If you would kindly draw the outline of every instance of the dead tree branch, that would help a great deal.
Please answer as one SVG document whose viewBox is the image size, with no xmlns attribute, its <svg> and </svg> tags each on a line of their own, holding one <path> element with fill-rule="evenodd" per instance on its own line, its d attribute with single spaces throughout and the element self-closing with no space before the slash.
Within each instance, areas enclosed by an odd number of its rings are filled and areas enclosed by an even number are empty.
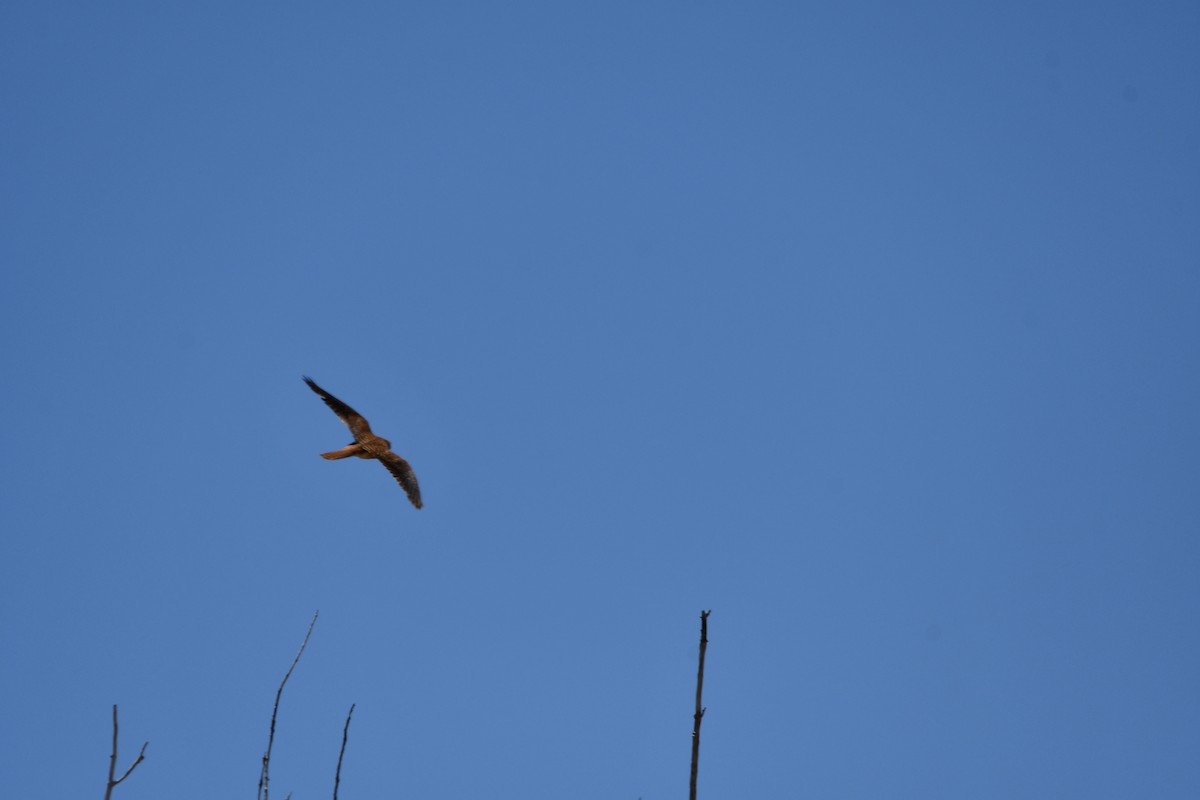
<svg viewBox="0 0 1200 800">
<path fill-rule="evenodd" d="M 335 784 L 333 792 L 333 800 L 337 800 L 340 781 L 340 773 L 343 759 L 348 737 L 348 731 L 355 704 L 352 704 L 348 713 L 343 732 L 343 738 L 335 775 Z"/>
<path fill-rule="evenodd" d="M 705 659 L 707 644 L 707 619 L 711 611 L 702 611 L 700 616 L 701 622 L 701 631 L 699 649 L 699 661 L 697 682 L 692 745 L 689 800 L 696 800 L 701 724 L 705 709 L 702 705 L 702 695 Z"/>
<path fill-rule="evenodd" d="M 262 768 L 258 790 L 258 797 L 262 800 L 269 800 L 269 764 L 275 731 L 277 714 L 283 689 L 305 649 L 319 615 L 319 609 L 314 615 L 303 641 L 294 659 L 277 689 L 270 725 L 268 745 L 262 760 Z"/>
<path fill-rule="evenodd" d="M 120 778 L 114 778 L 118 753 L 118 706 L 113 704 L 113 740 L 107 786 L 105 794 L 105 800 L 110 800 L 114 788 L 126 779 L 143 760 L 148 741 L 144 743 L 138 757 L 128 768 Z"/>
</svg>

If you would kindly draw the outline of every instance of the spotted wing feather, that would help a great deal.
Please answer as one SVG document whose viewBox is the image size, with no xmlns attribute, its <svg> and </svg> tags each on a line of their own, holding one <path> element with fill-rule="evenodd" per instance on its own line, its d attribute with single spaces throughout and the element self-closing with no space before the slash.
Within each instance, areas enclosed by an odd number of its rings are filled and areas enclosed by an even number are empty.
<svg viewBox="0 0 1200 800">
<path fill-rule="evenodd" d="M 304 381 L 334 412 L 348 427 L 357 440 L 364 434 L 370 434 L 371 430 L 368 422 L 352 408 L 324 390 L 309 377 L 303 376 Z"/>
<path fill-rule="evenodd" d="M 416 476 L 409 463 L 403 458 L 393 452 L 389 451 L 379 458 L 380 461 L 394 477 L 403 489 L 414 506 L 418 509 L 422 509 L 422 503 L 419 485 Z"/>
</svg>

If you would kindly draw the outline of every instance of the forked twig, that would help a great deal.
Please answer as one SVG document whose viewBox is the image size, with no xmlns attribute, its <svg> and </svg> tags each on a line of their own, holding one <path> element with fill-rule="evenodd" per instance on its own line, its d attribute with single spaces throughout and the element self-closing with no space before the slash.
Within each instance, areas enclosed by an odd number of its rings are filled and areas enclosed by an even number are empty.
<svg viewBox="0 0 1200 800">
<path fill-rule="evenodd" d="M 711 611 L 702 611 L 700 616 L 701 622 L 701 632 L 699 648 L 699 661 L 693 731 L 689 796 L 690 800 L 696 800 L 701 722 L 706 709 L 702 706 L 702 694 L 705 658 L 707 643 L 707 619 Z"/>
<path fill-rule="evenodd" d="M 276 724 L 276 720 L 282 691 L 305 649 L 319 615 L 319 609 L 314 615 L 305 637 L 294 659 L 281 682 L 278 688 L 274 703 L 270 726 L 268 745 L 262 760 L 262 768 L 258 790 L 258 797 L 262 800 L 268 800 L 269 794 L 269 764 Z"/>
<path fill-rule="evenodd" d="M 348 737 L 348 731 L 355 704 L 352 704 L 348 713 L 343 732 L 343 738 L 335 775 L 335 784 L 333 792 L 333 800 L 337 800 L 340 781 L 340 773 L 343 759 Z"/>
<path fill-rule="evenodd" d="M 113 704 L 113 740 L 107 786 L 105 794 L 105 800 L 110 800 L 114 788 L 126 779 L 143 760 L 148 741 L 144 743 L 138 757 L 128 768 L 120 778 L 114 779 L 118 749 L 118 706 Z"/>
</svg>

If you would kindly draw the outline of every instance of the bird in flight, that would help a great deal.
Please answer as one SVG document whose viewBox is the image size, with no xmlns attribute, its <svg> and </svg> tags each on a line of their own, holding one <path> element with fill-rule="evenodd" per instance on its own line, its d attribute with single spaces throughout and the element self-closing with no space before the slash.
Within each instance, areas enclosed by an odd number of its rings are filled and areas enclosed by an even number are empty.
<svg viewBox="0 0 1200 800">
<path fill-rule="evenodd" d="M 376 459 L 384 465 L 404 490 L 412 504 L 418 509 L 423 507 L 417 478 L 409 463 L 403 458 L 391 451 L 389 441 L 372 433 L 368 421 L 353 409 L 324 390 L 309 377 L 303 376 L 305 382 L 334 412 L 349 428 L 354 437 L 354 442 L 341 449 L 319 454 L 326 460 L 336 460 L 353 456 L 366 459 Z"/>
</svg>

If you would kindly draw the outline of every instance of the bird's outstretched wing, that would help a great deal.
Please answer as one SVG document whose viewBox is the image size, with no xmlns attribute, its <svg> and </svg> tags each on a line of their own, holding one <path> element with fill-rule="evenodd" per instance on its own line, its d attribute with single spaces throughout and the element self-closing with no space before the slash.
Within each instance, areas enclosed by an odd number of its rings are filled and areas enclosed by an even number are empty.
<svg viewBox="0 0 1200 800">
<path fill-rule="evenodd" d="M 320 396 L 323 400 L 348 427 L 356 439 L 365 434 L 371 433 L 369 422 L 353 409 L 324 390 L 309 377 L 303 375 L 303 380 L 314 392 Z"/>
<path fill-rule="evenodd" d="M 414 506 L 418 509 L 422 509 L 422 503 L 419 485 L 415 474 L 408 462 L 403 458 L 393 452 L 389 451 L 380 457 L 379 460 L 395 478 L 403 489 Z"/>
</svg>

